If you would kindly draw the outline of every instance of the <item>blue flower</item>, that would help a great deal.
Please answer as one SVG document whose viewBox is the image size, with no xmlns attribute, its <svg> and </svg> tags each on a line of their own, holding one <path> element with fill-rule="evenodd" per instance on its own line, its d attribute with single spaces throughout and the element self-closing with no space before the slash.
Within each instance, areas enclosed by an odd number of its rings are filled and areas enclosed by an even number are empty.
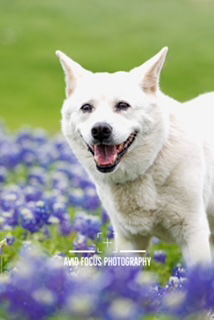
<svg viewBox="0 0 214 320">
<path fill-rule="evenodd" d="M 8 173 L 7 169 L 2 166 L 0 166 L 0 185 L 2 183 L 6 183 L 6 182 L 8 178 Z"/>
<path fill-rule="evenodd" d="M 75 231 L 79 232 L 85 236 L 86 236 L 91 239 L 94 240 L 97 238 L 97 235 L 100 231 L 101 233 L 101 224 L 100 219 L 96 216 L 88 215 L 82 212 L 80 212 L 77 216 L 74 223 L 74 227 Z"/>
<path fill-rule="evenodd" d="M 66 301 L 68 294 L 72 289 L 72 282 L 61 262 L 55 259 L 50 259 L 45 256 L 35 248 L 28 247 L 22 251 L 22 257 L 15 270 L 11 272 L 6 285 L 4 285 L 4 289 L 0 291 L 0 297 L 2 302 L 5 301 L 9 304 L 9 309 L 12 314 L 16 315 L 20 319 L 25 318 L 30 320 L 45 319 L 55 313 L 62 308 Z"/>
<path fill-rule="evenodd" d="M 7 245 L 11 246 L 15 243 L 16 239 L 14 236 L 8 236 L 7 235 L 6 240 Z"/>
<path fill-rule="evenodd" d="M 157 251 L 155 251 L 154 254 L 154 258 L 158 263 L 165 264 L 167 259 L 167 255 L 165 251 L 159 250 Z"/>
</svg>

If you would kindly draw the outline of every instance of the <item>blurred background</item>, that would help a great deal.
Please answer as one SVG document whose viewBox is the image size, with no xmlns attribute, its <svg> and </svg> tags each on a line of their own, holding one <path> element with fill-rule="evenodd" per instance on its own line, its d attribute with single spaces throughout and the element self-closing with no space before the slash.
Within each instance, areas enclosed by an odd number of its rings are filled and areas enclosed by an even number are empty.
<svg viewBox="0 0 214 320">
<path fill-rule="evenodd" d="M 44 0 L 0 0 L 0 118 L 4 120 L 10 129 L 15 130 L 23 126 L 40 127 L 54 133 L 60 130 L 60 111 L 62 102 L 64 98 L 64 76 L 55 54 L 56 49 L 62 50 L 85 67 L 95 71 L 107 71 L 128 70 L 142 63 L 166 45 L 170 48 L 167 63 L 162 77 L 161 86 L 164 92 L 182 101 L 191 98 L 200 93 L 214 90 L 214 1 L 210 0 L 92 0 Z"/>
</svg>

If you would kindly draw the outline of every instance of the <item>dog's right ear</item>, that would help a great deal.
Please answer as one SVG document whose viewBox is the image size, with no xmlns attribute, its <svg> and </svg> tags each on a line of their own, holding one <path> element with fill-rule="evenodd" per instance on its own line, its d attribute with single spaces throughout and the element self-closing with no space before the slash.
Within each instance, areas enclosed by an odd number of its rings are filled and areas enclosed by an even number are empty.
<svg viewBox="0 0 214 320">
<path fill-rule="evenodd" d="M 69 97 L 73 92 L 77 85 L 79 79 L 85 75 L 87 73 L 89 73 L 89 71 L 85 69 L 80 65 L 67 56 L 67 55 L 60 51 L 56 51 L 56 54 L 59 59 L 63 69 L 65 73 L 66 89 L 66 97 Z"/>
</svg>

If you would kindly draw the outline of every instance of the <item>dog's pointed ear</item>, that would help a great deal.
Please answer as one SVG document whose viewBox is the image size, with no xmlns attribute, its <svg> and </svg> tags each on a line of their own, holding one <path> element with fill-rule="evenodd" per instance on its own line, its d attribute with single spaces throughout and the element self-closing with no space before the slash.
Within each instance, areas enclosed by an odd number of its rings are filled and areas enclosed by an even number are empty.
<svg viewBox="0 0 214 320">
<path fill-rule="evenodd" d="M 140 83 L 144 91 L 148 93 L 155 94 L 159 88 L 159 84 L 160 76 L 161 71 L 165 62 L 166 57 L 167 55 L 168 49 L 169 48 L 165 47 L 163 49 L 154 56 L 142 65 L 130 71 L 140 80 Z"/>
<path fill-rule="evenodd" d="M 85 69 L 80 65 L 74 61 L 72 59 L 62 52 L 57 50 L 56 53 L 56 54 L 59 59 L 65 74 L 66 88 L 66 96 L 69 97 L 73 92 L 77 84 L 78 80 L 82 77 L 87 73 L 89 73 L 89 71 Z"/>
</svg>

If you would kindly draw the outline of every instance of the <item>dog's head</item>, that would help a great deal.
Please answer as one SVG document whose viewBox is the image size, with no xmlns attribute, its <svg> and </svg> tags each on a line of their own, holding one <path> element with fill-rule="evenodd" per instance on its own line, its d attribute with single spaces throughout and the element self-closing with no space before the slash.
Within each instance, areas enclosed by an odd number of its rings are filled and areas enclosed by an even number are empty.
<svg viewBox="0 0 214 320">
<path fill-rule="evenodd" d="M 58 50 L 56 53 L 60 60 L 66 76 L 66 99 L 62 111 L 62 126 L 63 132 L 71 146 L 75 149 L 80 147 L 86 150 L 96 165 L 97 170 L 103 173 L 115 171 L 138 144 L 142 144 L 142 140 L 150 131 L 152 127 L 152 113 L 155 107 L 157 97 L 159 90 L 159 81 L 160 73 L 164 63 L 168 48 L 163 48 L 160 52 L 141 66 L 133 69 L 129 72 L 103 73 L 93 73 L 85 69 L 63 53 Z"/>
</svg>

